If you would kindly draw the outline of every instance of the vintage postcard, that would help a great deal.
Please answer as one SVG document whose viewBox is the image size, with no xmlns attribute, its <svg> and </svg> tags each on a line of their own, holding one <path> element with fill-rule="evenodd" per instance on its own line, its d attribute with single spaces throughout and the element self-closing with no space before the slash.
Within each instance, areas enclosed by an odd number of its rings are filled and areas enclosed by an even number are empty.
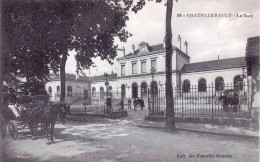
<svg viewBox="0 0 260 162">
<path fill-rule="evenodd" d="M 259 18 L 259 0 L 253 0 L 129 0 L 2 0 L 1 7 L 0 79 L 1 83 L 0 140 L 0 161 L 61 161 L 104 162 L 133 162 L 222 161 L 242 161 L 259 162 L 259 47 L 260 43 Z"/>
</svg>

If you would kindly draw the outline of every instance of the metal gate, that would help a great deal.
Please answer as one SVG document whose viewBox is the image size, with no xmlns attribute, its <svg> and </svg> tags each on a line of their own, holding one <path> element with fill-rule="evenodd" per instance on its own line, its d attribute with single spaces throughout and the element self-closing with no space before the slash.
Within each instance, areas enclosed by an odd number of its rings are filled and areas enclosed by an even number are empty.
<svg viewBox="0 0 260 162">
<path fill-rule="evenodd" d="M 223 85 L 221 88 L 213 86 L 215 85 L 213 84 L 203 87 L 192 86 L 179 88 L 174 88 L 173 90 L 174 102 L 173 106 L 174 108 L 175 116 L 185 117 L 188 116 L 195 117 L 193 116 L 202 117 L 210 117 L 214 118 L 218 117 L 231 118 L 250 118 L 251 110 L 251 86 L 247 84 L 242 84 L 238 87 L 231 84 Z M 156 91 L 152 91 L 148 88 L 148 106 L 150 115 L 164 115 L 166 107 L 165 87 L 160 88 Z"/>
</svg>

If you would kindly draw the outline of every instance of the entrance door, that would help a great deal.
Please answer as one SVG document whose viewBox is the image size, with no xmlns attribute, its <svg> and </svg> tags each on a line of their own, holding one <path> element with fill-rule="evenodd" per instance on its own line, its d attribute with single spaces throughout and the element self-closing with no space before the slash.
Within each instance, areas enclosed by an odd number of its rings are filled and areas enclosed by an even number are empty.
<svg viewBox="0 0 260 162">
<path fill-rule="evenodd" d="M 132 98 L 137 98 L 138 96 L 138 88 L 137 83 L 133 83 L 132 86 Z"/>
<path fill-rule="evenodd" d="M 88 90 L 84 90 L 84 99 L 88 99 Z"/>
<path fill-rule="evenodd" d="M 147 83 L 146 82 L 142 82 L 141 85 L 141 96 L 142 98 L 146 98 L 147 96 Z"/>
</svg>

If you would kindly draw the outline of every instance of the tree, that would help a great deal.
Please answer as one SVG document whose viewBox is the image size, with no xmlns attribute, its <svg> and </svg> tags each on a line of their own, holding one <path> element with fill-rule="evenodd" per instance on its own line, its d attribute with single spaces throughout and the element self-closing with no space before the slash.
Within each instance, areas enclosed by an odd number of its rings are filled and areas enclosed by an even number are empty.
<svg viewBox="0 0 260 162">
<path fill-rule="evenodd" d="M 3 53 L 4 67 L 3 73 L 5 82 L 9 88 L 18 89 L 24 89 L 29 92 L 40 84 L 44 83 L 48 79 L 50 75 L 51 70 L 55 72 L 58 70 L 58 65 L 59 57 L 48 51 L 48 48 L 52 42 L 44 42 L 44 36 L 46 36 L 46 29 L 48 29 L 48 24 L 41 23 L 41 15 L 36 11 L 39 9 L 39 5 L 35 5 L 31 2 L 10 0 L 11 1 L 3 0 L 2 15 L 2 25 L 3 31 L 2 36 L 4 44 L 3 45 Z"/>
<path fill-rule="evenodd" d="M 174 109 L 173 91 L 172 82 L 172 53 L 173 55 L 172 46 L 172 31 L 171 26 L 172 12 L 173 0 L 167 0 L 166 7 L 166 32 L 165 36 L 166 52 L 166 119 L 165 130 L 168 131 L 173 131 L 177 128 L 175 128 Z M 142 9 L 145 4 L 145 0 L 139 0 L 136 6 L 134 6 L 132 10 L 135 12 Z M 161 0 L 157 0 L 155 1 L 159 3 L 163 1 Z"/>
<path fill-rule="evenodd" d="M 88 68 L 93 64 L 91 58 L 100 56 L 102 60 L 107 60 L 110 64 L 116 56 L 117 45 L 114 45 L 114 40 L 117 36 L 121 41 L 125 41 L 130 35 L 124 28 L 126 25 L 128 6 L 124 6 L 116 1 L 106 0 L 98 0 L 92 1 L 88 0 L 82 1 L 65 0 L 51 1 L 44 0 L 40 1 L 36 0 L 32 1 L 13 1 L 6 1 L 4 27 L 6 32 L 4 41 L 8 42 L 6 48 L 6 53 L 10 54 L 6 59 L 10 66 L 9 70 L 13 77 L 10 81 L 17 77 L 26 78 L 27 81 L 34 82 L 38 80 L 43 81 L 48 79 L 50 71 L 56 72 L 60 71 L 61 83 L 61 101 L 65 101 L 65 68 L 68 55 L 68 51 L 74 49 L 77 53 L 75 57 L 78 71 L 84 69 Z M 27 62 L 31 60 L 34 62 Z"/>
</svg>

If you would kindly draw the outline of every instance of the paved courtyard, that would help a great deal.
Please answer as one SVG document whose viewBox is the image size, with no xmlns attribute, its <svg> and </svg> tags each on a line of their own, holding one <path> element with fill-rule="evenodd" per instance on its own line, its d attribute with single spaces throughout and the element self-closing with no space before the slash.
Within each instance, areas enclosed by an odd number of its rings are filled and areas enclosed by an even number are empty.
<svg viewBox="0 0 260 162">
<path fill-rule="evenodd" d="M 257 162 L 259 158 L 259 149 L 258 144 L 254 141 L 244 140 L 233 138 L 201 134 L 179 131 L 172 133 L 167 133 L 162 130 L 148 129 L 136 127 L 136 125 L 142 121 L 146 111 L 134 111 L 131 109 L 128 113 L 130 117 L 112 120 L 106 119 L 89 122 L 83 122 L 69 121 L 64 125 L 57 123 L 55 130 L 55 139 L 56 143 L 52 145 L 46 145 L 46 139 L 42 138 L 32 141 L 27 131 L 20 134 L 19 139 L 15 140 L 7 137 L 4 142 L 5 146 L 4 161 L 79 161 L 95 162 L 100 161 L 105 161 L 109 162 L 118 161 L 156 161 L 154 162 L 163 161 L 244 161 Z"/>
</svg>

